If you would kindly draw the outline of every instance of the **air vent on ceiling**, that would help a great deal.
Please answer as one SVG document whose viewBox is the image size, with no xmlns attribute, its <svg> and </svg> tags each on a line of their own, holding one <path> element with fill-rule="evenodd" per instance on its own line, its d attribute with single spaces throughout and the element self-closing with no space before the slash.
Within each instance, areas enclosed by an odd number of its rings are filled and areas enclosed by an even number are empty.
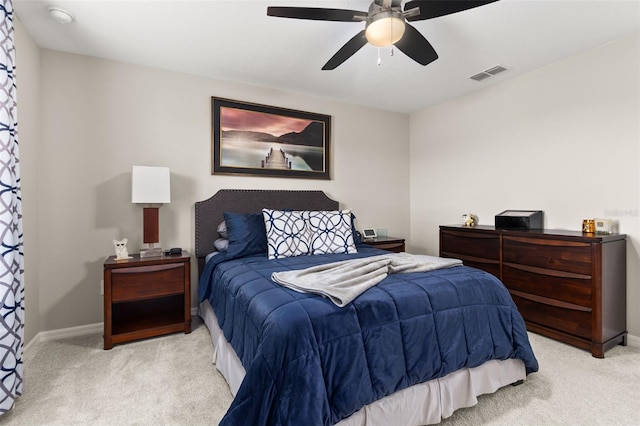
<svg viewBox="0 0 640 426">
<path fill-rule="evenodd" d="M 491 77 L 491 74 L 489 74 L 485 72 L 480 72 L 482 73 L 479 73 L 470 77 L 472 79 L 477 81 L 481 81 Z"/>
<path fill-rule="evenodd" d="M 508 69 L 502 66 L 498 65 L 484 71 L 474 75 L 470 77 L 472 79 L 476 81 L 482 81 L 493 76 L 503 72 L 507 70 Z"/>
</svg>

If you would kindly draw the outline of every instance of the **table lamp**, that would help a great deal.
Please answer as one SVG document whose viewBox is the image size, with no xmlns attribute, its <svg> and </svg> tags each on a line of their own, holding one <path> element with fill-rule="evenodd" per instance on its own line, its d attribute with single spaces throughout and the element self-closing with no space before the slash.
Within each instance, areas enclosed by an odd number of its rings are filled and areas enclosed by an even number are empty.
<svg viewBox="0 0 640 426">
<path fill-rule="evenodd" d="M 147 248 L 142 248 L 140 252 L 140 257 L 146 257 L 161 256 L 163 253 L 162 248 L 153 246 L 159 242 L 159 208 L 158 204 L 170 203 L 170 169 L 165 167 L 132 166 L 132 203 L 146 205 L 143 209 L 143 243 L 148 244 Z"/>
</svg>

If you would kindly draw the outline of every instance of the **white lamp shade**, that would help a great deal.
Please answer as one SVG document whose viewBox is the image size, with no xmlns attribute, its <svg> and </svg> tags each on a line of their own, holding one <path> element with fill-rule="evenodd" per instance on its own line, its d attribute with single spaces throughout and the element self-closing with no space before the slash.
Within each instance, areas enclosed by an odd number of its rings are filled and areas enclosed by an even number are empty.
<svg viewBox="0 0 640 426">
<path fill-rule="evenodd" d="M 155 204 L 159 204 L 170 203 L 170 169 L 166 167 L 133 166 L 132 171 L 132 203 Z"/>
</svg>

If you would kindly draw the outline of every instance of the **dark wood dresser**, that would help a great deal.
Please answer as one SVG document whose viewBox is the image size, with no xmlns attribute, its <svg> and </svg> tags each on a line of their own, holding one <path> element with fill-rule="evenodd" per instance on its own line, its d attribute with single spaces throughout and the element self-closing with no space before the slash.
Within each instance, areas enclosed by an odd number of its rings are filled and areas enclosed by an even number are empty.
<svg viewBox="0 0 640 426">
<path fill-rule="evenodd" d="M 479 226 L 471 228 L 460 226 L 440 226 L 440 256 L 458 258 L 466 265 L 482 269 L 496 276 L 504 283 L 525 320 L 528 330 L 547 336 L 590 351 L 594 357 L 603 358 L 606 350 L 618 344 L 626 345 L 626 235 L 616 234 L 597 234 L 560 230 L 532 230 L 528 231 L 495 229 L 491 226 Z"/>
</svg>

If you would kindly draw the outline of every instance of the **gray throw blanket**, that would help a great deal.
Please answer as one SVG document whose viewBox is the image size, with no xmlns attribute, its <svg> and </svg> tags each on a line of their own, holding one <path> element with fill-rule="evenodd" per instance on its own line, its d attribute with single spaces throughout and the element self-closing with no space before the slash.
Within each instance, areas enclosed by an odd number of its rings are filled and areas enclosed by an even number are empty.
<svg viewBox="0 0 640 426">
<path fill-rule="evenodd" d="M 313 293 L 327 297 L 338 306 L 343 307 L 349 303 L 365 291 L 383 280 L 388 274 L 397 273 L 424 272 L 461 265 L 462 260 L 404 253 L 395 253 L 343 261 L 320 265 L 301 270 L 285 271 L 272 273 L 271 277 L 273 281 L 285 287 L 304 293 Z"/>
</svg>

